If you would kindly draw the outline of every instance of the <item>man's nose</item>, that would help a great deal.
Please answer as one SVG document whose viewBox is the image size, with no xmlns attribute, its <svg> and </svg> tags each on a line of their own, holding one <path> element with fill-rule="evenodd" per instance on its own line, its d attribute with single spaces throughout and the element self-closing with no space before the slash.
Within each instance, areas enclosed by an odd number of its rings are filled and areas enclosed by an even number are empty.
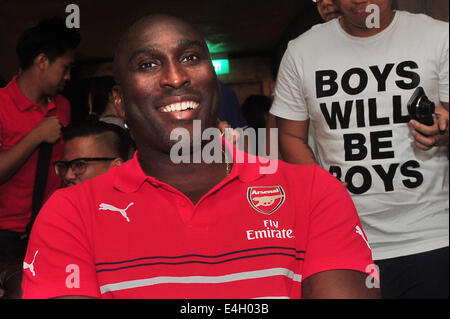
<svg viewBox="0 0 450 319">
<path fill-rule="evenodd" d="M 176 88 L 177 89 L 189 85 L 190 81 L 188 73 L 180 63 L 176 62 L 169 62 L 165 67 L 165 69 L 160 80 L 161 86 L 164 87 Z"/>
</svg>

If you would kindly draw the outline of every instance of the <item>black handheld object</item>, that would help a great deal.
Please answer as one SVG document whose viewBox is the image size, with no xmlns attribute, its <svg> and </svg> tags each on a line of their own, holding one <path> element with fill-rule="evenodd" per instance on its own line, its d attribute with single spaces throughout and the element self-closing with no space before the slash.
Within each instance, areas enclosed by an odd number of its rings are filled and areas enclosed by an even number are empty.
<svg viewBox="0 0 450 319">
<path fill-rule="evenodd" d="M 435 111 L 435 104 L 426 97 L 423 87 L 417 87 L 409 100 L 407 104 L 407 108 L 410 115 L 412 119 L 416 120 L 423 124 L 430 126 L 434 124 L 433 114 Z"/>
</svg>

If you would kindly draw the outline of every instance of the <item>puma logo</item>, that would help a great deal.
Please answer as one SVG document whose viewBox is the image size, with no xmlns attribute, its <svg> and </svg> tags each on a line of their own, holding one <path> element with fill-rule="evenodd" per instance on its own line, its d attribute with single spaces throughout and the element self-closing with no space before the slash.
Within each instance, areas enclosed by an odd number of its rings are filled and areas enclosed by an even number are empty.
<svg viewBox="0 0 450 319">
<path fill-rule="evenodd" d="M 363 239 L 369 248 L 370 250 L 371 248 L 369 244 L 368 241 L 365 237 L 364 234 L 359 226 L 354 227 L 356 228 L 356 233 L 360 234 Z"/>
<path fill-rule="evenodd" d="M 114 212 L 118 212 L 128 221 L 126 222 L 130 222 L 130 220 L 128 217 L 126 212 L 128 208 L 134 204 L 132 201 L 125 209 L 121 209 L 108 204 L 102 203 L 99 205 L 99 209 L 102 210 L 109 210 Z"/>
<path fill-rule="evenodd" d="M 23 264 L 23 268 L 24 270 L 29 269 L 33 276 L 35 276 L 34 263 L 37 253 L 38 255 L 38 250 L 37 250 L 34 255 L 34 257 L 31 263 L 29 264 L 24 261 Z"/>
</svg>

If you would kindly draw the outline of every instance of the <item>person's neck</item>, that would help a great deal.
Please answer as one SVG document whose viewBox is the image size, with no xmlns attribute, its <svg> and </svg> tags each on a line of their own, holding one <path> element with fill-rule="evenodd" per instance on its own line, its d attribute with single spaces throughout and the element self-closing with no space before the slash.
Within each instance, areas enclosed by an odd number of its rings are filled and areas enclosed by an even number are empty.
<svg viewBox="0 0 450 319">
<path fill-rule="evenodd" d="M 25 71 L 17 76 L 17 84 L 22 93 L 31 101 L 41 106 L 42 109 L 45 110 L 48 104 L 48 99 L 49 97 L 42 92 L 37 84 L 39 81 L 35 75 L 30 71 Z"/>
<path fill-rule="evenodd" d="M 147 148 L 139 148 L 138 144 L 138 160 L 141 167 L 145 174 L 153 177 L 160 181 L 172 186 L 180 191 L 190 198 L 194 204 L 213 187 L 225 178 L 228 174 L 227 165 L 224 160 L 222 163 L 206 163 L 202 161 L 199 163 L 174 163 L 171 159 L 169 154 Z"/>
<path fill-rule="evenodd" d="M 100 118 L 107 116 L 118 116 L 118 115 L 115 109 L 113 104 L 108 102 L 104 111 L 100 116 Z"/>
<path fill-rule="evenodd" d="M 358 37 L 370 37 L 376 35 L 384 30 L 390 25 L 393 20 L 395 16 L 395 11 L 390 10 L 385 13 L 380 13 L 380 24 L 379 28 L 374 27 L 369 29 L 366 25 L 367 24 L 361 25 L 354 24 L 343 16 L 339 21 L 342 28 L 348 33 L 353 36 Z"/>
</svg>

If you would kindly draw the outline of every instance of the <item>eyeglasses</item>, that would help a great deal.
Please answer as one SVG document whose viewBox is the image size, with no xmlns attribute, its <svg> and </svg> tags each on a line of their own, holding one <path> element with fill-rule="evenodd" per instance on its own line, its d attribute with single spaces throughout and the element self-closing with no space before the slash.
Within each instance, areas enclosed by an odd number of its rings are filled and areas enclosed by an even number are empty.
<svg viewBox="0 0 450 319">
<path fill-rule="evenodd" d="M 55 170 L 56 174 L 60 176 L 64 176 L 70 168 L 75 175 L 80 175 L 84 174 L 90 162 L 105 161 L 110 161 L 115 159 L 117 157 L 100 157 L 96 158 L 77 158 L 70 161 L 58 161 L 53 163 Z"/>
</svg>

